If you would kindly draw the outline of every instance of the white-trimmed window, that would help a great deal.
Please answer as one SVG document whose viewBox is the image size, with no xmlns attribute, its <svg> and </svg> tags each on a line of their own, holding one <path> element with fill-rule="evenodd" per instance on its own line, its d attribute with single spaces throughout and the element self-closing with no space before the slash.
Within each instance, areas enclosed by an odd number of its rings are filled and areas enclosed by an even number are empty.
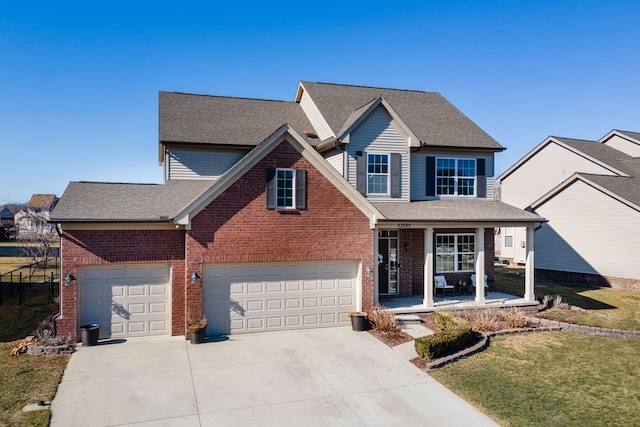
<svg viewBox="0 0 640 427">
<path fill-rule="evenodd" d="M 436 194 L 442 196 L 476 196 L 476 159 L 456 158 L 436 158 Z"/>
<path fill-rule="evenodd" d="M 389 195 L 389 154 L 367 153 L 367 194 L 372 194 Z"/>
<path fill-rule="evenodd" d="M 505 227 L 504 230 L 504 247 L 507 248 L 511 248 L 513 247 L 514 237 L 514 228 L 512 227 Z"/>
<path fill-rule="evenodd" d="M 436 273 L 449 272 L 463 272 L 475 270 L 475 234 L 438 234 L 436 237 Z"/>
<path fill-rule="evenodd" d="M 295 205 L 295 194 L 294 190 L 295 182 L 295 175 L 293 169 L 276 169 L 276 208 L 293 208 Z"/>
</svg>

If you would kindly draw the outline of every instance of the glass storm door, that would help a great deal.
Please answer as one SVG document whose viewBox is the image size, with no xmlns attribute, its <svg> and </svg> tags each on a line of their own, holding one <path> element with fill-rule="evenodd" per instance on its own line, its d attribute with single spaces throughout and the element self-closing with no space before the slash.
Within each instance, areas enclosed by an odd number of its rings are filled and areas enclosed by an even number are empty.
<svg viewBox="0 0 640 427">
<path fill-rule="evenodd" d="M 379 294 L 384 295 L 393 295 L 398 294 L 398 240 L 398 234 L 397 230 L 380 230 L 378 236 L 378 284 Z"/>
</svg>

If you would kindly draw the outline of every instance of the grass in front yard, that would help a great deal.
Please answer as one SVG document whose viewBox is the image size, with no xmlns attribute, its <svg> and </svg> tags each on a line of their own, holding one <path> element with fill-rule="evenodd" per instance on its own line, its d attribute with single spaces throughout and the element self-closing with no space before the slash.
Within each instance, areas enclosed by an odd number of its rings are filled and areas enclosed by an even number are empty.
<svg viewBox="0 0 640 427">
<path fill-rule="evenodd" d="M 538 298 L 547 295 L 560 295 L 563 301 L 587 311 L 577 311 L 562 309 L 547 310 L 538 314 L 541 317 L 599 327 L 630 330 L 640 330 L 640 292 L 619 290 L 608 288 L 592 288 L 581 286 L 574 286 L 569 283 L 565 284 L 548 281 L 536 280 L 535 287 L 535 293 Z M 519 276 L 523 269 L 496 266 L 495 271 L 496 287 L 498 291 L 514 295 L 524 295 L 524 278 Z"/>
<path fill-rule="evenodd" d="M 47 410 L 23 413 L 22 408 L 28 404 L 36 403 L 40 400 L 49 401 L 53 399 L 59 383 L 69 360 L 70 355 L 57 355 L 39 356 L 23 355 L 18 357 L 10 356 L 10 350 L 16 346 L 17 341 L 0 343 L 0 402 L 0 425 L 21 426 L 48 426 L 51 411 Z"/>
<path fill-rule="evenodd" d="M 430 375 L 504 426 L 606 426 L 637 425 L 640 415 L 640 339 L 618 339 L 559 332 L 549 332 L 493 338 L 489 347 L 483 352 L 433 371 Z"/>
</svg>

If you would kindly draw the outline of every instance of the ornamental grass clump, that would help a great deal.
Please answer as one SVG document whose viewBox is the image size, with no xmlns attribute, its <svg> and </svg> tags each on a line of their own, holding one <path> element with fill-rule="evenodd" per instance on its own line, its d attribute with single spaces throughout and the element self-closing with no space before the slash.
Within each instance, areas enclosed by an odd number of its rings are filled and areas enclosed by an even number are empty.
<svg viewBox="0 0 640 427">
<path fill-rule="evenodd" d="M 373 330 L 383 334 L 388 334 L 400 332 L 401 328 L 395 316 L 395 313 L 380 305 L 374 305 L 370 313 L 368 313 L 368 319 L 370 320 Z"/>
</svg>

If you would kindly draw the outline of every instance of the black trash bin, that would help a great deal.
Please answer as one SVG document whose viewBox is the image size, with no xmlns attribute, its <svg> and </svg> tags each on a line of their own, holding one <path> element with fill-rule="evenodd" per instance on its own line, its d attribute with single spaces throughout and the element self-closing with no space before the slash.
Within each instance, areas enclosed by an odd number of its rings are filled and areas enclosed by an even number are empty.
<svg viewBox="0 0 640 427">
<path fill-rule="evenodd" d="M 98 340 L 100 331 L 100 324 L 88 324 L 80 326 L 81 332 L 81 341 L 83 346 L 93 346 L 97 345 Z"/>
</svg>

